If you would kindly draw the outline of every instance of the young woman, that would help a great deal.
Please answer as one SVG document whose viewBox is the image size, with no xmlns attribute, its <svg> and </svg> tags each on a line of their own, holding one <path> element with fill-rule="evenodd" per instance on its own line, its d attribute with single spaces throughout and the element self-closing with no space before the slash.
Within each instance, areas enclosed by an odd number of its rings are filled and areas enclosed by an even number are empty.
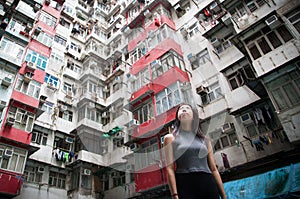
<svg viewBox="0 0 300 199">
<path fill-rule="evenodd" d="M 214 161 L 212 146 L 210 142 L 202 133 L 200 127 L 198 114 L 197 110 L 193 109 L 189 104 L 183 104 L 178 107 L 176 114 L 174 134 L 167 134 L 164 138 L 164 148 L 167 166 L 168 182 L 171 193 L 173 199 L 197 199 L 201 198 L 208 199 L 218 199 L 222 196 L 222 199 L 227 199 L 221 178 Z M 176 163 L 174 167 L 174 162 Z"/>
</svg>

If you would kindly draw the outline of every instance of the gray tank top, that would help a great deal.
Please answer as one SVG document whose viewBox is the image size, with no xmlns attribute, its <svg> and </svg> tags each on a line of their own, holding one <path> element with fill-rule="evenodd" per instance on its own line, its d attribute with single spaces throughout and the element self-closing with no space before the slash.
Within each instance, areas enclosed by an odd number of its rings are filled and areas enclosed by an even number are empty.
<svg viewBox="0 0 300 199">
<path fill-rule="evenodd" d="M 181 131 L 175 137 L 175 139 L 172 143 L 174 160 L 176 161 L 176 173 L 202 172 L 211 173 L 211 171 L 209 168 L 207 160 L 208 150 L 204 139 L 202 139 L 195 135 L 193 132 L 189 132 Z"/>
</svg>

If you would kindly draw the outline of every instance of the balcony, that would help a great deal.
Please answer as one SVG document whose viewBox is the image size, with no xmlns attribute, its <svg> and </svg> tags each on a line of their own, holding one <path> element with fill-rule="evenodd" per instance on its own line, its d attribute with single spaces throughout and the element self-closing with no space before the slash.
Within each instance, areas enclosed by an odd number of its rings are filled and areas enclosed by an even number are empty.
<svg viewBox="0 0 300 199">
<path fill-rule="evenodd" d="M 38 108 L 39 106 L 39 102 L 40 104 L 39 100 L 33 97 L 27 95 L 18 91 L 14 90 L 12 93 L 12 94 L 11 98 L 16 101 L 21 102 L 23 104 L 30 106 L 34 108 Z"/>
<path fill-rule="evenodd" d="M 9 116 L 6 118 L 5 127 L 1 132 L 0 130 L 0 137 L 7 139 L 14 142 L 21 143 L 27 145 L 29 145 L 31 141 L 32 135 L 24 130 L 21 130 L 17 128 L 13 127 L 14 123 L 14 119 L 12 120 Z"/>
<path fill-rule="evenodd" d="M 29 23 L 25 26 L 20 22 L 13 19 L 12 19 L 10 23 L 8 25 L 6 29 L 7 33 L 8 33 L 14 36 L 24 42 L 27 43 L 29 42 L 29 33 L 32 28 L 32 24 Z"/>
<path fill-rule="evenodd" d="M 4 60 L 6 60 L 12 63 L 18 67 L 21 67 L 22 61 L 22 57 L 23 53 L 19 55 L 14 54 L 15 51 L 9 51 L 9 52 L 2 48 L 0 48 L 0 58 Z"/>
<path fill-rule="evenodd" d="M 101 131 L 103 129 L 103 125 L 101 123 L 90 120 L 86 118 L 83 119 L 78 122 L 76 129 L 77 128 L 78 128 L 82 126 L 86 126 L 90 128 L 92 128 L 98 131 Z"/>
<path fill-rule="evenodd" d="M 174 107 L 150 120 L 145 122 L 141 124 L 137 127 L 132 130 L 132 136 L 135 138 L 147 137 L 155 134 L 159 132 L 162 127 L 166 124 L 174 120 L 176 114 L 177 106 Z"/>
<path fill-rule="evenodd" d="M 118 147 L 106 156 L 104 156 L 106 161 L 109 165 L 125 163 L 127 162 L 127 160 L 123 158 L 123 157 L 132 153 L 132 152 L 128 147 L 122 146 L 123 147 Z"/>
<path fill-rule="evenodd" d="M 253 61 L 252 63 L 256 72 L 258 76 L 258 77 L 263 75 L 286 63 L 290 61 L 299 56 L 300 48 L 300 41 L 298 40 L 292 40 L 275 49 L 259 58 Z"/>
<path fill-rule="evenodd" d="M 0 172 L 0 177 L 1 175 L 0 182 L 1 186 L 0 187 L 0 195 L 4 194 L 13 197 L 19 195 L 21 191 L 21 189 L 23 182 L 22 178 L 22 174 L 15 173 L 7 171 L 1 169 Z"/>
<path fill-rule="evenodd" d="M 233 112 L 251 104 L 261 99 L 258 95 L 253 92 L 248 86 L 244 85 L 245 86 L 242 86 L 233 90 L 227 94 L 226 95 L 227 100 L 229 108 L 230 107 L 233 107 L 229 110 L 232 112 Z M 238 98 L 236 97 L 239 96 Z"/>
<path fill-rule="evenodd" d="M 105 158 L 101 155 L 84 150 L 82 150 L 78 152 L 78 156 L 77 160 L 73 161 L 74 162 L 81 161 L 93 164 L 104 166 L 106 167 L 109 166 L 105 160 Z"/>
<path fill-rule="evenodd" d="M 17 11 L 23 14 L 23 16 L 25 16 L 31 18 L 32 20 L 36 19 L 38 12 L 34 12 L 33 8 L 31 8 L 33 7 L 29 5 L 22 1 L 20 1 L 16 8 Z"/>
</svg>

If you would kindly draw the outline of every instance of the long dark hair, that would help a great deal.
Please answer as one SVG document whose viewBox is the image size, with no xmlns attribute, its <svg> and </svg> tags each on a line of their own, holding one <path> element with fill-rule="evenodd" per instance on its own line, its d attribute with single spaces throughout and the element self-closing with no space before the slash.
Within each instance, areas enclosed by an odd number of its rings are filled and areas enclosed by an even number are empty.
<svg viewBox="0 0 300 199">
<path fill-rule="evenodd" d="M 200 120 L 199 116 L 198 115 L 198 111 L 189 104 L 183 103 L 179 105 L 177 109 L 175 118 L 174 125 L 173 135 L 177 136 L 180 131 L 180 121 L 178 117 L 178 113 L 181 106 L 186 105 L 190 106 L 192 110 L 193 114 L 192 129 L 193 132 L 200 138 L 204 139 L 206 138 L 201 129 Z"/>
</svg>

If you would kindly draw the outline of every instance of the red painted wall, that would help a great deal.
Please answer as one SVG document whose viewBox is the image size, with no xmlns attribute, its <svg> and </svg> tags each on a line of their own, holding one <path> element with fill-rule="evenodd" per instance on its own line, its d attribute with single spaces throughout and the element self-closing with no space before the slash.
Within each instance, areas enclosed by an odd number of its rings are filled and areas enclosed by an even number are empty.
<svg viewBox="0 0 300 199">
<path fill-rule="evenodd" d="M 35 70 L 34 70 L 32 79 L 42 84 L 44 83 L 44 79 L 46 75 L 46 72 L 38 69 L 37 69 Z M 24 75 L 28 70 L 26 68 L 26 62 L 24 62 L 21 67 L 19 71 L 20 74 Z"/>
<path fill-rule="evenodd" d="M 161 171 L 157 163 L 152 165 L 142 170 L 138 171 L 139 172 L 135 174 L 136 190 L 136 192 L 146 191 L 146 190 L 157 187 L 161 185 L 163 185 L 167 183 L 166 170 L 164 167 Z M 163 174 L 163 179 L 162 177 Z"/>
<path fill-rule="evenodd" d="M 158 133 L 165 124 L 169 123 L 175 119 L 176 112 L 177 108 L 177 106 L 176 106 L 161 114 L 152 119 L 151 120 L 144 123 L 143 123 L 134 129 L 132 131 L 132 136 L 136 138 L 138 137 L 142 137 L 146 135 L 149 136 L 149 134 L 154 134 Z"/>
<path fill-rule="evenodd" d="M 48 47 L 42 44 L 38 41 L 33 39 L 32 38 L 28 45 L 28 48 L 48 58 L 50 57 L 51 52 L 51 48 Z"/>
<path fill-rule="evenodd" d="M 59 18 L 60 16 L 60 11 L 57 10 L 52 7 L 45 4 L 44 3 L 42 10 L 55 17 L 55 18 Z M 61 9 L 63 7 L 62 5 Z"/>
<path fill-rule="evenodd" d="M 21 174 L 11 172 L 0 169 L 0 185 L 1 183 L 0 189 L 0 193 L 4 193 L 12 195 L 19 195 L 21 188 L 21 184 L 22 186 L 23 182 L 21 178 L 22 177 Z"/>
<path fill-rule="evenodd" d="M 146 67 L 150 65 L 153 61 L 159 58 L 164 54 L 170 50 L 172 49 L 180 55 L 183 55 L 183 53 L 179 44 L 177 44 L 174 40 L 170 39 L 166 39 L 163 41 L 153 49 L 145 55 L 132 65 L 130 72 L 131 73 L 135 75 Z"/>
<path fill-rule="evenodd" d="M 189 81 L 189 77 L 187 73 L 183 71 L 176 66 L 175 66 L 169 70 L 152 81 L 152 83 L 149 83 L 137 91 L 132 94 L 130 100 L 132 105 L 133 103 L 133 107 L 141 103 L 135 101 L 138 101 L 136 100 L 143 101 L 143 98 L 147 99 L 149 99 L 144 96 L 148 93 L 150 93 L 154 95 L 158 93 L 170 85 L 179 80 L 180 82 Z"/>
<path fill-rule="evenodd" d="M 29 145 L 31 141 L 32 135 L 31 133 L 26 132 L 23 130 L 18 129 L 10 126 L 4 126 L 0 132 L 0 137 L 2 137 L 18 142 L 23 143 Z"/>
<path fill-rule="evenodd" d="M 32 107 L 37 108 L 39 107 L 39 100 L 37 99 L 22 93 L 18 91 L 14 90 L 12 93 L 11 97 L 12 99 L 20 102 L 26 105 L 28 105 Z"/>
<path fill-rule="evenodd" d="M 149 26 L 145 28 L 143 32 L 141 32 L 139 36 L 136 37 L 128 43 L 128 52 L 132 51 L 135 47 L 136 48 L 137 43 L 146 39 L 147 38 L 147 34 L 150 30 L 154 31 L 158 29 L 159 27 L 159 26 L 156 26 L 154 20 Z M 161 15 L 160 22 L 160 26 L 163 24 L 165 23 L 166 24 L 171 28 L 175 30 L 175 25 L 173 21 L 165 15 Z"/>
</svg>

